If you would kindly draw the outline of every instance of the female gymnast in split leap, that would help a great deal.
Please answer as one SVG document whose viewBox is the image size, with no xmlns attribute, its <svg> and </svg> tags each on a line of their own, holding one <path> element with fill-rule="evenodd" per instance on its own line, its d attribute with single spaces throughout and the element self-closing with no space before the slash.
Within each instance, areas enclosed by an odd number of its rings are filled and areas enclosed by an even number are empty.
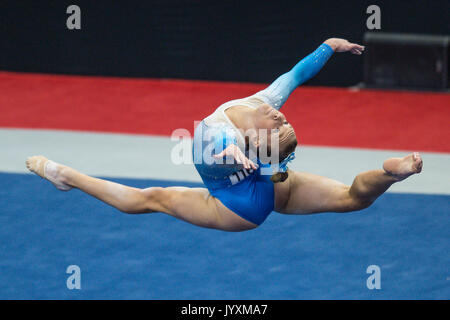
<svg viewBox="0 0 450 320">
<path fill-rule="evenodd" d="M 193 143 L 194 164 L 207 188 L 167 187 L 154 187 L 139 189 L 85 175 L 72 168 L 52 161 L 42 156 L 32 156 L 25 161 L 29 170 L 50 181 L 56 188 L 66 191 L 75 187 L 128 214 L 162 212 L 199 226 L 229 231 L 243 231 L 258 227 L 272 211 L 285 214 L 308 214 L 326 212 L 350 212 L 367 208 L 393 184 L 421 171 L 422 159 L 417 152 L 401 158 L 389 158 L 383 164 L 382 169 L 368 171 L 358 174 L 350 186 L 328 178 L 304 172 L 295 172 L 287 169 L 287 163 L 293 159 L 297 141 L 295 133 L 283 114 L 279 111 L 293 90 L 316 74 L 335 52 L 349 52 L 360 55 L 364 50 L 363 46 L 351 43 L 344 39 L 332 38 L 322 43 L 316 50 L 303 59 L 288 72 L 280 76 L 267 88 L 247 98 L 230 101 L 220 106 L 196 127 Z"/>
</svg>

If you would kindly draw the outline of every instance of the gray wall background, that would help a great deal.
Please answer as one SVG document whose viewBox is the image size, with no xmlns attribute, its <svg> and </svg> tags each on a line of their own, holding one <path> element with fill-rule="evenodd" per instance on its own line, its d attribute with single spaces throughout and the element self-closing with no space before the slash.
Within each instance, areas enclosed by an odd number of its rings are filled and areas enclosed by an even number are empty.
<svg viewBox="0 0 450 320">
<path fill-rule="evenodd" d="M 329 37 L 341 37 L 360 43 L 366 30 L 366 8 L 373 3 L 381 7 L 381 31 L 429 34 L 450 34 L 449 25 L 450 0 L 419 1 L 415 0 L 366 1 L 362 0 L 332 1 L 236 1 L 232 0 L 212 1 L 181 0 L 177 1 L 114 1 L 58 0 L 22 1 L 2 0 L 0 4 L 0 69 L 31 72 L 138 77 L 174 78 L 270 83 L 281 72 L 287 70 Z M 349 55 L 341 55 L 329 62 L 326 70 L 307 83 L 313 85 L 350 86 L 363 80 L 363 58 Z M 66 26 L 66 7 L 76 3 L 81 9 L 81 30 L 68 30 Z"/>
</svg>

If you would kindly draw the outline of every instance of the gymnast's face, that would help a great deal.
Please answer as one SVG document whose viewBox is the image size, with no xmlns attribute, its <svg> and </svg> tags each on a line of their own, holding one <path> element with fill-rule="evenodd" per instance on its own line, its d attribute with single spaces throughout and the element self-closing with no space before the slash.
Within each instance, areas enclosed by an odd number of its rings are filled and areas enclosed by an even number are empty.
<svg viewBox="0 0 450 320">
<path fill-rule="evenodd" d="M 257 109 L 257 114 L 256 124 L 259 129 L 267 129 L 267 136 L 263 139 L 260 136 L 260 140 L 265 140 L 270 144 L 270 142 L 278 140 L 279 144 L 279 150 L 282 160 L 288 155 L 286 151 L 293 152 L 289 149 L 295 148 L 297 144 L 297 140 L 295 132 L 292 126 L 288 122 L 284 114 L 280 112 L 266 103 Z M 271 139 L 275 138 L 275 140 Z"/>
<path fill-rule="evenodd" d="M 279 134 L 280 141 L 287 137 L 291 135 L 295 135 L 294 129 L 289 123 L 286 118 L 284 114 L 267 104 L 265 104 L 260 106 L 257 110 L 257 117 L 256 122 L 257 129 L 267 129 L 269 133 L 273 130 Z"/>
<path fill-rule="evenodd" d="M 275 129 L 279 129 L 287 122 L 284 114 L 267 104 L 262 104 L 257 110 L 257 119 L 256 124 L 259 129 L 269 129 L 267 130 Z"/>
</svg>

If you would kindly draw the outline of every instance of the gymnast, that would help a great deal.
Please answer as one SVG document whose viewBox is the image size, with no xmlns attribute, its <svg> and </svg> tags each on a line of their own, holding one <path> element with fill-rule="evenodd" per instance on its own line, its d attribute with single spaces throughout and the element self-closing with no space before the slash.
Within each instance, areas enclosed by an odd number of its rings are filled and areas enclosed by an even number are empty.
<svg viewBox="0 0 450 320">
<path fill-rule="evenodd" d="M 364 47 L 339 38 L 330 38 L 324 42 L 313 52 L 299 62 L 288 72 L 280 76 L 267 88 L 249 97 L 227 102 L 220 106 L 196 127 L 193 142 L 193 163 L 207 188 L 170 187 L 154 187 L 139 189 L 85 175 L 72 168 L 47 159 L 43 156 L 31 156 L 25 162 L 29 170 L 50 181 L 57 189 L 65 191 L 76 188 L 128 214 L 162 212 L 198 226 L 228 231 L 244 231 L 258 227 L 272 211 L 284 214 L 309 214 L 327 212 L 350 212 L 367 208 L 394 183 L 401 181 L 422 170 L 422 159 L 418 153 L 413 153 L 402 158 L 390 158 L 384 161 L 382 169 L 368 171 L 358 174 L 350 186 L 328 178 L 304 172 L 295 172 L 287 168 L 288 163 L 294 159 L 297 140 L 294 130 L 279 110 L 293 91 L 300 85 L 317 74 L 334 52 L 348 52 L 359 55 L 364 51 Z"/>
</svg>

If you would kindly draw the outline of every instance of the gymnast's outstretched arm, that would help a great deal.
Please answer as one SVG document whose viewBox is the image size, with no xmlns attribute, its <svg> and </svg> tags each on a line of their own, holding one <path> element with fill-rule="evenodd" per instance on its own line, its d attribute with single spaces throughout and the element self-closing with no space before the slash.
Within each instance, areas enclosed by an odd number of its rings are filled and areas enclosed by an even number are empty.
<svg viewBox="0 0 450 320">
<path fill-rule="evenodd" d="M 258 96 L 267 103 L 277 109 L 280 109 L 286 101 L 290 94 L 299 86 L 316 75 L 323 67 L 334 52 L 345 52 L 350 51 L 351 53 L 360 55 L 364 50 L 364 46 L 348 42 L 346 39 L 330 38 L 323 43 L 313 52 L 296 64 L 289 72 L 285 73 L 279 77 L 266 89 L 257 93 Z"/>
</svg>

